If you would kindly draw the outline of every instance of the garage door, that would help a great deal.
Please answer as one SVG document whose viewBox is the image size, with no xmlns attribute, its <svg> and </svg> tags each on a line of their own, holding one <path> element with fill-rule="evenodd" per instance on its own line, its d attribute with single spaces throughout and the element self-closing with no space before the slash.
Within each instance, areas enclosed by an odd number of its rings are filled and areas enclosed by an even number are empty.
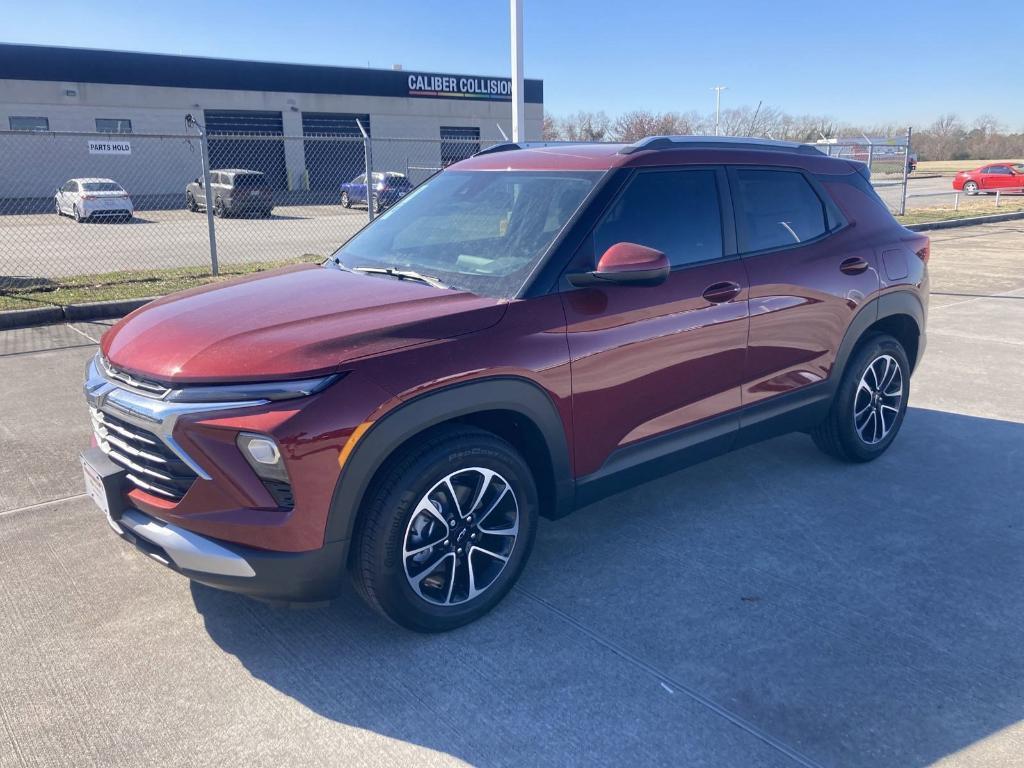
<svg viewBox="0 0 1024 768">
<path fill-rule="evenodd" d="M 361 123 L 366 132 L 370 133 L 369 114 L 321 113 L 304 112 L 302 116 L 304 141 L 305 162 L 309 177 L 310 190 L 326 191 L 333 194 L 338 192 L 342 183 L 352 180 L 355 176 L 364 172 L 364 149 L 357 120 Z M 339 141 L 337 137 L 353 137 L 352 141 Z"/>
<path fill-rule="evenodd" d="M 252 111 L 205 110 L 204 114 L 207 133 L 209 137 L 211 169 L 230 168 L 241 168 L 263 172 L 274 189 L 287 190 L 287 180 L 284 145 L 283 136 L 282 116 L 280 112 Z"/>
</svg>

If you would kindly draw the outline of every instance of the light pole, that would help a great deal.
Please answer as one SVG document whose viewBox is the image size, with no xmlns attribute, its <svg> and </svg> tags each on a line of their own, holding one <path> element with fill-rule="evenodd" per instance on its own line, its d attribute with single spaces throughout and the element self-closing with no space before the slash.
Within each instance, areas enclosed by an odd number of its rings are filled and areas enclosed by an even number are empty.
<svg viewBox="0 0 1024 768">
<path fill-rule="evenodd" d="M 719 136 L 720 130 L 720 100 L 722 91 L 727 90 L 726 86 L 719 85 L 714 87 L 710 90 L 714 90 L 716 94 L 715 103 L 715 136 Z"/>
<path fill-rule="evenodd" d="M 523 13 L 522 0 L 510 0 L 511 59 L 512 89 L 512 141 L 518 143 L 523 137 L 524 98 L 523 35 Z"/>
</svg>

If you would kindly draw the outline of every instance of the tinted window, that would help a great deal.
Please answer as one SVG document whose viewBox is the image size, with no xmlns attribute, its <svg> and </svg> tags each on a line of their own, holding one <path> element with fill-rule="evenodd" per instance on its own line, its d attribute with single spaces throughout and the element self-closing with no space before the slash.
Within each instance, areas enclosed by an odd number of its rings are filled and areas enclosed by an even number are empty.
<svg viewBox="0 0 1024 768">
<path fill-rule="evenodd" d="M 1007 166 L 995 166 L 990 169 L 990 173 L 1001 175 L 1012 175 L 1011 169 Z"/>
<path fill-rule="evenodd" d="M 644 171 L 636 176 L 605 216 L 594 232 L 595 258 L 599 258 L 610 246 L 620 242 L 632 242 L 664 252 L 673 266 L 721 258 L 723 254 L 721 219 L 716 174 L 714 170 Z"/>
<path fill-rule="evenodd" d="M 263 175 L 255 174 L 236 174 L 233 180 L 233 184 L 236 189 L 247 189 L 262 188 L 267 186 Z"/>
<path fill-rule="evenodd" d="M 792 245 L 816 238 L 828 231 L 825 206 L 803 174 L 795 171 L 748 169 L 736 169 L 735 207 L 740 249 L 745 253 Z"/>
</svg>

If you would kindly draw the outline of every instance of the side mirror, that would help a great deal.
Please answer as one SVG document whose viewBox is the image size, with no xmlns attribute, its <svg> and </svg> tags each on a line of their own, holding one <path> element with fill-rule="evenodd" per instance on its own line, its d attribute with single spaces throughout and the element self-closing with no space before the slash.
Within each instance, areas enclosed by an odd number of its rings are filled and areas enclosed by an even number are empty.
<svg viewBox="0 0 1024 768">
<path fill-rule="evenodd" d="M 670 272 L 670 264 L 665 254 L 649 247 L 629 242 L 620 242 L 609 247 L 598 261 L 597 268 L 593 271 L 568 275 L 569 282 L 576 287 L 583 287 L 610 284 L 642 286 L 650 286 L 662 284 L 668 277 Z"/>
</svg>

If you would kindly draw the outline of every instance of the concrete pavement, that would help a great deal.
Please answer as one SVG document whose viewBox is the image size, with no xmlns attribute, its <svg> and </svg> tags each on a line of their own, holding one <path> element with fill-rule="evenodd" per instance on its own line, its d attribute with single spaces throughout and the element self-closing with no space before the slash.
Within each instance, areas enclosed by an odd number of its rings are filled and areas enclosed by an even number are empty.
<svg viewBox="0 0 1024 768">
<path fill-rule="evenodd" d="M 914 378 L 905 429 L 887 455 L 867 466 L 830 462 L 799 434 L 755 446 L 632 489 L 556 522 L 544 522 L 521 584 L 495 612 L 474 625 L 440 637 L 420 637 L 381 623 L 351 595 L 326 608 L 287 612 L 194 585 L 139 555 L 113 535 L 82 492 L 76 453 L 88 441 L 87 416 L 80 394 L 81 371 L 103 323 L 0 333 L 0 457 L 0 766 L 165 765 L 655 765 L 984 766 L 1021 764 L 1024 753 L 1024 455 L 1024 224 L 1014 222 L 933 233 L 929 351 Z"/>
</svg>

